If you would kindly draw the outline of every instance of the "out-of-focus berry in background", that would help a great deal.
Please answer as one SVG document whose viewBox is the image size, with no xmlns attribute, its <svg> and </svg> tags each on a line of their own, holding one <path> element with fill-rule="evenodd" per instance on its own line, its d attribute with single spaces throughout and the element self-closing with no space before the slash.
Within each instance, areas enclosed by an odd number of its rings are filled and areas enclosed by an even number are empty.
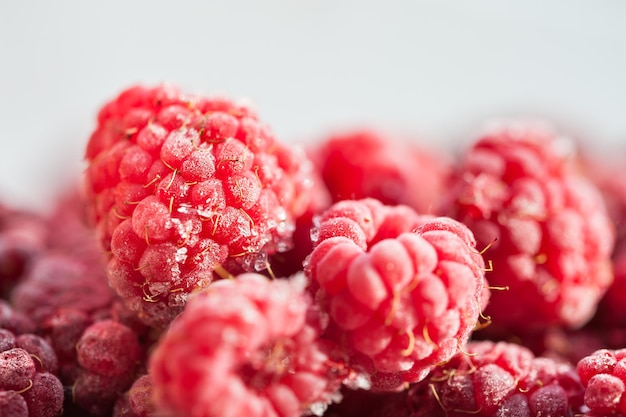
<svg viewBox="0 0 626 417">
<path fill-rule="evenodd" d="M 0 198 L 20 206 L 45 205 L 64 183 L 73 182 L 84 167 L 82 156 L 99 107 L 119 90 L 135 83 L 153 84 L 165 80 L 202 94 L 217 93 L 251 99 L 282 141 L 311 141 L 337 129 L 370 126 L 401 130 L 418 138 L 458 147 L 488 118 L 506 116 L 537 116 L 549 119 L 603 152 L 625 147 L 626 131 L 626 27 L 623 23 L 626 5 L 622 0 L 529 2 L 491 0 L 468 2 L 449 0 L 406 0 L 390 2 L 360 0 L 256 0 L 190 2 L 112 0 L 102 3 L 62 0 L 51 2 L 40 0 L 28 2 L 0 2 Z"/>
</svg>

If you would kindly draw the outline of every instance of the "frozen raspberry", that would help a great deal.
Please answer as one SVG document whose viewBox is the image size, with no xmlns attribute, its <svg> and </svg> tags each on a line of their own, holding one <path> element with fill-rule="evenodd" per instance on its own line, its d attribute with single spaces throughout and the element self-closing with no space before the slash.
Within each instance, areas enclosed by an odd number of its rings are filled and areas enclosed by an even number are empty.
<svg viewBox="0 0 626 417">
<path fill-rule="evenodd" d="M 16 210 L 5 207 L 0 207 L 0 298 L 8 298 L 12 289 L 23 277 L 28 270 L 32 261 L 46 249 L 47 229 L 44 219 L 39 215 L 21 210 Z"/>
<path fill-rule="evenodd" d="M 493 262 L 493 271 L 487 275 L 490 285 L 505 289 L 494 292 L 486 314 L 492 316 L 494 325 L 489 328 L 493 334 L 527 333 L 540 332 L 551 326 L 579 327 L 590 319 L 612 279 L 610 256 L 613 245 L 614 232 L 601 197 L 596 187 L 575 168 L 572 142 L 543 127 L 531 125 L 510 125 L 484 133 L 467 153 L 459 168 L 446 212 L 466 224 L 474 233 L 481 248 L 491 245 L 484 256 Z"/>
<path fill-rule="evenodd" d="M 152 379 L 150 375 L 141 375 L 133 384 L 127 393 L 117 401 L 113 413 L 113 417 L 149 417 L 156 414 L 156 410 L 153 399 L 153 390 Z"/>
<path fill-rule="evenodd" d="M 562 416 L 572 417 L 581 411 L 584 390 L 573 366 L 542 357 L 536 357 L 527 349 L 519 345 L 502 342 L 497 343 L 486 341 L 468 343 L 467 352 L 460 352 L 447 363 L 435 368 L 428 378 L 410 388 L 407 403 L 410 417 L 461 417 L 469 414 L 482 417 L 541 416 Z"/>
<path fill-rule="evenodd" d="M 580 360 L 577 365 L 577 370 L 585 389 L 584 400 L 585 404 L 590 410 L 589 416 L 613 415 L 620 416 L 626 416 L 626 395 L 624 395 L 626 380 L 626 349 L 611 350 L 601 349 Z"/>
<path fill-rule="evenodd" d="M 15 311 L 11 305 L 5 301 L 0 299 L 0 328 L 3 328 L 17 334 L 29 333 L 34 331 L 36 326 L 35 325 L 30 317 L 18 311 Z"/>
<path fill-rule="evenodd" d="M 69 375 L 72 385 L 72 399 L 74 404 L 84 411 L 96 416 L 105 416 L 110 415 L 116 402 L 132 384 L 136 370 L 140 364 L 143 354 L 137 335 L 131 328 L 110 319 L 96 322 L 87 327 L 76 344 L 76 363 L 73 370 L 73 374 Z"/>
<path fill-rule="evenodd" d="M 623 158 L 615 160 L 605 157 L 600 159 L 586 161 L 585 167 L 589 175 L 601 191 L 607 206 L 608 212 L 616 228 L 616 244 L 612 255 L 614 274 L 614 281 L 599 304 L 595 320 L 595 324 L 608 330 L 626 326 L 626 314 L 623 308 L 626 302 L 626 175 L 626 170 L 623 165 Z"/>
<path fill-rule="evenodd" d="M 476 251 L 472 232 L 460 223 L 449 218 L 420 216 L 406 206 L 384 206 L 373 198 L 357 201 L 347 200 L 336 203 L 320 216 L 315 249 L 307 260 L 305 272 L 319 288 L 315 296 L 324 311 L 328 312 L 331 323 L 325 335 L 343 348 L 351 366 L 369 375 L 375 390 L 392 390 L 423 379 L 434 366 L 449 359 L 464 345 L 478 321 L 481 307 L 487 304 L 488 294 L 485 286 L 482 256 Z"/>
<path fill-rule="evenodd" d="M 113 253 L 108 272 L 111 284 L 129 307 L 151 325 L 162 327 L 181 311 L 190 293 L 205 286 L 217 277 L 265 268 L 268 255 L 290 249 L 295 219 L 306 210 L 310 197 L 312 164 L 303 152 L 279 143 L 270 130 L 260 122 L 250 108 L 227 100 L 186 95 L 169 86 L 148 87 L 136 86 L 124 91 L 100 110 L 97 127 L 87 145 L 86 155 L 89 165 L 86 175 L 87 192 L 103 247 Z"/>
<path fill-rule="evenodd" d="M 408 205 L 421 213 L 433 213 L 438 207 L 440 197 L 445 189 L 450 164 L 440 155 L 429 149 L 421 149 L 413 144 L 401 141 L 399 138 L 370 130 L 356 130 L 329 137 L 312 150 L 313 160 L 332 196 L 333 201 L 359 199 L 370 197 L 389 205 L 402 204 Z"/>
<path fill-rule="evenodd" d="M 78 415 L 87 415 L 95 417 L 101 417 L 110 416 L 116 402 L 131 385 L 133 380 L 133 374 L 127 374 L 117 377 L 109 377 L 82 369 L 72 388 L 72 407 L 78 406 Z"/>
<path fill-rule="evenodd" d="M 3 416 L 12 417 L 29 417 L 29 412 L 27 404 L 23 396 L 15 391 L 0 391 L 0 410 L 2 410 Z"/>
<path fill-rule="evenodd" d="M 112 320 L 105 320 L 96 323 L 87 328 L 76 345 L 78 361 L 82 367 L 96 373 L 106 376 L 115 376 L 132 372 L 141 354 L 141 350 L 135 333 L 129 328 Z"/>
<path fill-rule="evenodd" d="M 64 395 L 62 385 L 58 378 L 48 371 L 56 372 L 57 359 L 50 345 L 38 336 L 30 334 L 15 336 L 10 332 L 4 329 L 0 329 L 0 411 L 7 412 L 6 416 L 43 417 L 53 417 L 59 415 L 62 408 Z"/>
<path fill-rule="evenodd" d="M 28 352 L 34 360 L 38 372 L 45 372 L 55 374 L 58 372 L 58 359 L 56 353 L 50 344 L 45 340 L 39 336 L 32 334 L 23 334 L 15 337 L 15 346 Z"/>
<path fill-rule="evenodd" d="M 59 415 L 63 409 L 64 393 L 63 386 L 56 376 L 47 372 L 36 373 L 32 381 L 32 386 L 22 394 L 26 401 L 29 412 L 29 417 L 54 417 Z"/>
<path fill-rule="evenodd" d="M 224 280 L 217 282 L 190 300 L 182 314 L 173 322 L 155 350 L 151 359 L 150 370 L 158 409 L 179 416 L 269 416 L 296 417 L 306 413 L 321 414 L 328 403 L 332 401 L 340 383 L 338 371 L 327 356 L 325 345 L 318 340 L 318 325 L 309 314 L 309 303 L 301 288 L 302 280 L 269 280 L 258 274 L 248 273 L 238 276 L 236 280 Z"/>
<path fill-rule="evenodd" d="M 73 308 L 89 314 L 94 314 L 98 311 L 108 309 L 113 301 L 115 294 L 108 285 L 104 263 L 100 262 L 89 264 L 80 259 L 61 253 L 50 253 L 41 256 L 34 262 L 30 272 L 14 290 L 11 298 L 15 309 L 40 322 L 60 308 Z"/>
</svg>

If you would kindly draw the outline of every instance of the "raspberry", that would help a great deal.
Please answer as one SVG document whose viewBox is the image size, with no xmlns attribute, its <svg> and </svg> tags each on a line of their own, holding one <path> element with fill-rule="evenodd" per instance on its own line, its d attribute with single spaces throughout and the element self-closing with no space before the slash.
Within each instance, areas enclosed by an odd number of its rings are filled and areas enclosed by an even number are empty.
<svg viewBox="0 0 626 417">
<path fill-rule="evenodd" d="M 153 390 L 152 379 L 150 375 L 141 375 L 133 384 L 127 393 L 117 401 L 113 413 L 113 417 L 147 417 L 155 415 L 156 411 L 152 394 Z"/>
<path fill-rule="evenodd" d="M 32 381 L 32 386 L 22 394 L 26 401 L 28 408 L 30 417 L 54 417 L 60 414 L 63 407 L 64 393 L 62 384 L 55 376 L 47 372 L 42 372 L 35 375 Z"/>
<path fill-rule="evenodd" d="M 6 412 L 6 417 L 29 417 L 29 413 L 28 406 L 23 396 L 14 391 L 0 391 L 0 410 L 2 410 L 4 416 Z"/>
<path fill-rule="evenodd" d="M 5 390 L 25 390 L 36 373 L 36 367 L 34 361 L 26 350 L 18 348 L 13 348 L 0 353 L 0 389 Z"/>
<path fill-rule="evenodd" d="M 47 234 L 44 219 L 39 215 L 21 210 L 11 209 L 0 205 L 0 296 L 7 299 L 12 289 L 22 278 L 29 268 L 32 261 L 45 250 Z"/>
<path fill-rule="evenodd" d="M 579 327 L 590 319 L 612 279 L 610 261 L 614 232 L 601 197 L 596 187 L 576 170 L 571 157 L 572 143 L 549 130 L 531 125 L 512 125 L 484 133 L 471 148 L 459 168 L 446 213 L 466 224 L 474 233 L 479 245 L 486 246 L 493 243 L 485 256 L 493 262 L 493 271 L 487 275 L 490 285 L 508 289 L 495 292 L 485 313 L 492 316 L 495 326 L 490 327 L 492 334 L 528 333 L 539 332 L 551 326 Z"/>
<path fill-rule="evenodd" d="M 103 320 L 90 325 L 83 333 L 76 346 L 76 355 L 79 366 L 75 371 L 77 375 L 73 383 L 73 402 L 85 411 L 96 416 L 110 415 L 115 403 L 119 398 L 130 386 L 134 379 L 135 370 L 142 357 L 142 351 L 137 336 L 133 330 L 122 324 L 111 320 Z"/>
<path fill-rule="evenodd" d="M 626 176 L 626 172 L 619 160 L 610 160 L 604 158 L 597 161 L 586 161 L 586 167 L 589 175 L 602 193 L 610 216 L 616 227 L 616 244 L 612 255 L 614 275 L 615 280 L 599 304 L 595 322 L 602 327 L 610 329 L 626 325 L 626 315 L 623 308 L 626 299 L 624 295 L 626 290 Z"/>
<path fill-rule="evenodd" d="M 249 108 L 224 99 L 198 97 L 183 94 L 170 86 L 149 87 L 135 86 L 126 90 L 102 108 L 98 116 L 98 125 L 87 144 L 86 157 L 89 163 L 86 175 L 87 191 L 103 248 L 112 252 L 109 274 L 111 284 L 128 306 L 150 325 L 163 327 L 182 310 L 189 294 L 228 272 L 232 274 L 265 269 L 268 255 L 288 249 L 296 218 L 304 212 L 310 198 L 312 164 L 301 151 L 280 144 Z"/>
<path fill-rule="evenodd" d="M 384 206 L 376 200 L 347 200 L 336 203 L 320 216 L 316 246 L 306 262 L 305 273 L 319 288 L 315 297 L 319 301 L 322 310 L 328 312 L 331 322 L 325 336 L 342 346 L 351 366 L 369 375 L 376 390 L 394 390 L 409 382 L 416 382 L 424 378 L 434 365 L 447 360 L 463 346 L 477 323 L 481 307 L 487 303 L 488 293 L 484 286 L 483 259 L 476 250 L 473 236 L 465 226 L 451 219 L 419 216 L 409 208 Z"/>
<path fill-rule="evenodd" d="M 0 298 L 0 328 L 3 328 L 16 334 L 31 333 L 36 327 L 32 320 L 26 315 L 18 311 L 15 311 L 10 304 Z"/>
<path fill-rule="evenodd" d="M 16 337 L 15 342 L 15 346 L 28 352 L 35 360 L 35 364 L 38 372 L 45 372 L 55 374 L 58 372 L 58 359 L 56 354 L 51 345 L 41 337 L 33 334 L 24 334 Z"/>
<path fill-rule="evenodd" d="M 108 285 L 103 263 L 90 264 L 78 258 L 60 253 L 51 252 L 39 257 L 33 264 L 31 271 L 13 291 L 12 300 L 15 309 L 40 322 L 60 308 L 73 308 L 89 314 L 94 314 L 100 310 L 106 310 L 111 304 L 115 295 Z"/>
<path fill-rule="evenodd" d="M 114 405 L 119 398 L 129 387 L 133 380 L 133 374 L 128 374 L 117 377 L 110 377 L 102 375 L 82 369 L 79 374 L 72 388 L 72 397 L 73 405 L 77 406 L 81 413 L 78 415 L 84 415 L 86 412 L 89 416 L 102 417 L 111 415 Z"/>
<path fill-rule="evenodd" d="M 141 350 L 135 333 L 127 327 L 112 320 L 105 320 L 95 323 L 86 329 L 76 346 L 78 361 L 82 367 L 98 374 L 111 377 L 132 372 L 141 354 Z"/>
<path fill-rule="evenodd" d="M 339 375 L 327 356 L 325 344 L 318 340 L 318 328 L 309 311 L 309 302 L 300 288 L 301 280 L 281 280 L 269 281 L 263 276 L 253 273 L 239 275 L 236 280 L 225 280 L 217 282 L 190 300 L 181 316 L 174 321 L 160 341 L 151 358 L 150 368 L 158 410 L 181 416 L 201 415 L 206 416 L 299 416 L 306 412 L 321 414 L 340 386 Z"/>
<path fill-rule="evenodd" d="M 322 143 L 312 150 L 313 158 L 318 169 L 335 202 L 348 199 L 374 198 L 388 205 L 405 204 L 422 213 L 431 213 L 437 208 L 440 197 L 445 189 L 450 164 L 431 150 L 422 149 L 388 135 L 370 130 L 356 130 L 327 137 Z"/>
<path fill-rule="evenodd" d="M 60 414 L 63 404 L 63 386 L 56 376 L 49 372 L 56 372 L 57 364 L 57 358 L 51 346 L 40 337 L 32 334 L 24 334 L 16 336 L 11 332 L 5 329 L 0 329 L 0 411 L 6 412 L 8 416 L 41 417 L 53 417 Z"/>
<path fill-rule="evenodd" d="M 613 350 L 601 349 L 578 361 L 577 370 L 585 389 L 584 400 L 585 404 L 591 411 L 589 415 L 597 416 L 602 415 L 609 415 L 621 416 L 626 415 L 626 395 L 624 395 L 626 379 L 626 349 Z"/>
<path fill-rule="evenodd" d="M 434 369 L 427 379 L 411 387 L 407 394 L 410 417 L 432 416 L 461 417 L 469 414 L 488 417 L 523 416 L 572 416 L 582 411 L 583 387 L 573 367 L 569 364 L 556 362 L 550 359 L 535 356 L 527 349 L 519 345 L 502 342 L 470 342 L 467 346 L 467 352 L 460 352 L 447 363 Z"/>
</svg>

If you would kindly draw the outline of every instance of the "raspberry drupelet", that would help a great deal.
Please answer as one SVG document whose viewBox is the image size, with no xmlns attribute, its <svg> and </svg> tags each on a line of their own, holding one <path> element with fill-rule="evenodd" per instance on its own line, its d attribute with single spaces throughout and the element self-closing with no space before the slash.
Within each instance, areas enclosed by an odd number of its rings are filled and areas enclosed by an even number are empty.
<svg viewBox="0 0 626 417">
<path fill-rule="evenodd" d="M 545 126 L 536 124 L 510 124 L 487 130 L 470 148 L 459 165 L 445 213 L 468 225 L 482 247 L 492 244 L 484 256 L 493 262 L 493 271 L 488 276 L 490 285 L 506 289 L 494 293 L 485 313 L 493 318 L 493 325 L 487 330 L 494 335 L 539 333 L 551 326 L 577 328 L 586 323 L 595 312 L 598 302 L 613 279 L 610 256 L 614 242 L 614 230 L 599 191 L 577 168 L 574 143 Z"/>
<path fill-rule="evenodd" d="M 464 417 L 471 415 L 482 417 L 515 417 L 552 416 L 571 417 L 581 415 L 584 389 L 574 367 L 566 362 L 560 363 L 548 358 L 536 357 L 525 347 L 511 343 L 483 341 L 469 343 L 466 352 L 460 352 L 445 364 L 434 369 L 427 379 L 411 387 L 407 394 L 405 413 L 406 417 Z"/>
<path fill-rule="evenodd" d="M 162 328 L 181 311 L 190 293 L 207 285 L 215 278 L 229 274 L 261 270 L 266 266 L 267 256 L 290 248 L 295 219 L 306 210 L 310 196 L 312 164 L 301 149 L 280 144 L 267 126 L 262 125 L 250 107 L 224 99 L 187 95 L 170 86 L 145 87 L 135 86 L 124 91 L 101 109 L 98 115 L 98 125 L 87 146 L 86 155 L 89 165 L 86 174 L 87 192 L 103 247 L 113 253 L 108 267 L 110 283 L 131 309 L 150 325 Z"/>
<path fill-rule="evenodd" d="M 326 343 L 319 340 L 318 320 L 303 289 L 304 280 L 295 278 L 270 281 L 265 277 L 255 273 L 247 273 L 238 276 L 236 280 L 220 280 L 191 298 L 182 314 L 173 321 L 155 349 L 149 366 L 157 412 L 178 417 L 199 416 L 297 417 L 307 413 L 321 415 L 327 404 L 334 400 L 341 383 L 342 373 L 328 357 Z"/>
<path fill-rule="evenodd" d="M 323 336 L 337 343 L 350 367 L 370 378 L 372 390 L 398 390 L 407 384 L 422 380 L 435 365 L 451 358 L 465 343 L 478 322 L 481 309 L 487 303 L 489 292 L 485 285 L 483 259 L 475 248 L 475 242 L 470 230 L 451 218 L 420 216 L 407 206 L 386 206 L 374 199 L 340 201 L 321 214 L 315 232 L 315 248 L 306 261 L 305 272 L 312 282 L 311 286 L 321 310 L 327 312 L 331 321 Z"/>
</svg>

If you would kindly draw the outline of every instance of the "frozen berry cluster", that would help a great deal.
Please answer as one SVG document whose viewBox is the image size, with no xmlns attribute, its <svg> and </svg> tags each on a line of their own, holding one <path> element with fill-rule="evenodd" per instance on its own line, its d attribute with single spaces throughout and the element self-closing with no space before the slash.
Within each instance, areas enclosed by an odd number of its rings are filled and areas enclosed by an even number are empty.
<svg viewBox="0 0 626 417">
<path fill-rule="evenodd" d="M 338 132 L 300 146 L 280 141 L 248 105 L 225 98 L 187 94 L 170 85 L 135 86 L 122 91 L 99 110 L 91 136 L 85 140 L 86 171 L 45 210 L 25 210 L 0 202 L 0 417 L 301 417 L 421 417 L 508 416 L 577 417 L 626 416 L 626 175 L 620 158 L 613 164 L 546 126 L 524 122 L 507 123 L 485 130 L 460 151 L 426 147 L 391 133 L 366 129 Z"/>
</svg>

